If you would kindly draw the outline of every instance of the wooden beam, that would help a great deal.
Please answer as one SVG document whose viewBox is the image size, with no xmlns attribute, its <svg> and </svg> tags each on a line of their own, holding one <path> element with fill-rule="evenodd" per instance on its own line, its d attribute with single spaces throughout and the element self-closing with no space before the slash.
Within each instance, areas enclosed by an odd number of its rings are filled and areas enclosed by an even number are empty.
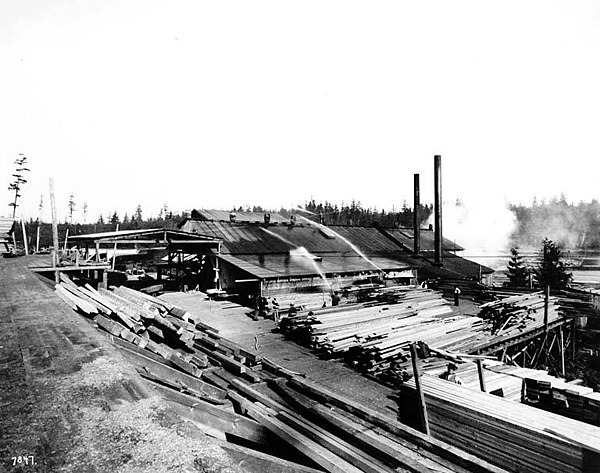
<svg viewBox="0 0 600 473">
<path fill-rule="evenodd" d="M 558 331 L 559 329 L 559 339 L 560 359 L 560 363 L 561 375 L 564 379 L 565 375 L 565 355 L 564 334 L 562 328 L 562 326 L 559 326 Z"/>
<path fill-rule="evenodd" d="M 264 426 L 287 443 L 292 448 L 302 453 L 316 463 L 326 471 L 332 473 L 361 473 L 362 470 L 355 467 L 343 459 L 286 424 L 279 420 L 270 416 L 263 410 L 259 406 L 255 406 L 248 402 L 244 406 L 249 416 Z"/>
<path fill-rule="evenodd" d="M 28 255 L 29 253 L 28 246 L 26 229 L 25 222 L 23 218 L 21 218 L 21 222 L 23 238 L 24 243 L 25 255 Z"/>
<path fill-rule="evenodd" d="M 476 362 L 478 371 L 479 378 L 480 388 L 482 392 L 486 392 L 486 388 L 484 374 L 482 360 L 477 358 Z"/>
<path fill-rule="evenodd" d="M 419 405 L 419 413 L 421 422 L 422 430 L 426 435 L 430 435 L 429 423 L 427 413 L 427 408 L 424 397 L 421 387 L 420 378 L 420 374 L 418 366 L 418 361 L 416 351 L 415 343 L 411 343 L 410 348 L 413 371 L 414 378 L 417 389 L 417 393 Z"/>
</svg>

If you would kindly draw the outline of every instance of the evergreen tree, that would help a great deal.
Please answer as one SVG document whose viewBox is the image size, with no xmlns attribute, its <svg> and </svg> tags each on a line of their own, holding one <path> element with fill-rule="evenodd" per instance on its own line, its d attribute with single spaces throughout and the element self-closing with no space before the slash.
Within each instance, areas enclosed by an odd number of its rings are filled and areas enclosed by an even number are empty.
<svg viewBox="0 0 600 473">
<path fill-rule="evenodd" d="M 512 287 L 527 287 L 529 272 L 523 261 L 522 257 L 519 253 L 518 248 L 514 247 L 515 248 L 511 248 L 511 258 L 507 264 L 507 268 L 509 281 L 509 285 Z"/>
<path fill-rule="evenodd" d="M 118 215 L 116 211 L 115 211 L 111 217 L 110 219 L 110 223 L 112 224 L 116 224 L 120 223 L 120 220 Z"/>
<path fill-rule="evenodd" d="M 134 220 L 138 222 L 141 222 L 143 219 L 142 214 L 142 210 L 141 205 L 138 205 L 132 217 L 132 221 Z"/>
<path fill-rule="evenodd" d="M 561 260 L 561 252 L 559 247 L 551 240 L 545 238 L 542 244 L 542 251 L 538 265 L 534 270 L 536 281 L 539 286 L 544 288 L 548 286 L 552 288 L 566 288 L 572 279 L 572 274 L 566 271 L 564 264 Z"/>
<path fill-rule="evenodd" d="M 102 226 L 105 222 L 103 217 L 102 214 L 100 214 L 98 220 L 97 224 L 102 224 Z"/>
</svg>

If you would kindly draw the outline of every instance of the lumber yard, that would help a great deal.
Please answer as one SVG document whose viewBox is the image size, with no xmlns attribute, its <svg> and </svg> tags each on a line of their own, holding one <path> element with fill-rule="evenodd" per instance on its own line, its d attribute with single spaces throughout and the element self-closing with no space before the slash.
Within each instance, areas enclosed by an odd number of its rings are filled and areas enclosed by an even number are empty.
<svg viewBox="0 0 600 473">
<path fill-rule="evenodd" d="M 277 215 L 196 210 L 176 229 L 143 229 L 72 235 L 62 251 L 56 243 L 52 254 L 0 259 L 0 318 L 2 463 L 19 471 L 141 471 L 360 472 L 600 472 L 600 393 L 578 379 L 567 381 L 566 366 L 576 357 L 582 326 L 598 317 L 597 293 L 583 290 L 515 290 L 491 287 L 488 277 L 492 270 L 459 256 L 462 247 L 441 237 L 441 199 L 436 196 L 435 229 L 392 229 L 326 225 L 296 216 L 290 220 Z M 132 257 L 146 269 L 142 278 L 126 266 Z M 8 222 L 5 242 L 11 242 L 16 226 Z M 438 185 L 439 158 L 434 163 Z M 419 194 L 415 176 L 415 204 Z"/>
</svg>

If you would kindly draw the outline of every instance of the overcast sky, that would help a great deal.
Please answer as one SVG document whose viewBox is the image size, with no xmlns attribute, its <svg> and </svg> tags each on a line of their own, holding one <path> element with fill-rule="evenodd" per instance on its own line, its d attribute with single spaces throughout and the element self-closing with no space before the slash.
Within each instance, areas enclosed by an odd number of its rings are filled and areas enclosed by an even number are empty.
<svg viewBox="0 0 600 473">
<path fill-rule="evenodd" d="M 45 219 L 49 218 L 48 178 L 55 180 L 59 219 L 65 218 L 69 193 L 74 192 L 79 221 L 84 201 L 88 203 L 88 221 L 115 210 L 131 214 L 140 203 L 146 216 L 157 213 L 164 202 L 175 211 L 197 207 L 220 208 L 251 204 L 273 207 L 297 205 L 312 197 L 337 202 L 359 200 L 365 205 L 389 209 L 412 199 L 412 173 L 421 172 L 422 200 L 432 202 L 433 154 L 442 154 L 444 199 L 471 202 L 524 202 L 565 193 L 570 202 L 600 197 L 600 1 L 584 1 L 328 1 L 95 1 L 5 0 L 0 3 L 0 183 L 6 190 L 18 152 L 28 156 L 32 172 L 24 190 L 19 213 L 35 217 L 43 193 Z M 10 193 L 4 192 L 0 214 L 10 214 Z"/>
</svg>

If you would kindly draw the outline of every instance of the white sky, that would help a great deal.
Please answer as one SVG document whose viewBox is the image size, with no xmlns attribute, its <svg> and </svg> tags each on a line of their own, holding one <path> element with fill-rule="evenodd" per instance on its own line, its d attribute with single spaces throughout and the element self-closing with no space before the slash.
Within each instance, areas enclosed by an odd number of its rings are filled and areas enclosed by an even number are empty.
<svg viewBox="0 0 600 473">
<path fill-rule="evenodd" d="M 564 192 L 570 202 L 598 198 L 600 193 L 600 2 L 596 1 L 329 1 L 94 1 L 5 0 L 0 3 L 0 182 L 6 190 L 18 152 L 28 156 L 32 173 L 22 192 L 20 212 L 35 218 L 40 198 L 44 193 L 45 219 L 49 218 L 48 178 L 54 176 L 60 220 L 66 218 L 68 194 L 74 192 L 80 222 L 83 202 L 88 202 L 88 221 L 115 210 L 131 214 L 140 203 L 146 215 L 155 214 L 164 202 L 176 211 L 195 207 L 220 208 L 250 204 L 275 207 L 301 204 L 310 197 L 337 202 L 355 200 L 380 208 L 400 207 L 404 198 L 411 204 L 413 172 L 421 172 L 422 200 L 432 202 L 433 154 L 442 154 L 444 199 L 526 202 Z M 0 214 L 10 214 L 11 195 L 5 190 Z"/>
</svg>

